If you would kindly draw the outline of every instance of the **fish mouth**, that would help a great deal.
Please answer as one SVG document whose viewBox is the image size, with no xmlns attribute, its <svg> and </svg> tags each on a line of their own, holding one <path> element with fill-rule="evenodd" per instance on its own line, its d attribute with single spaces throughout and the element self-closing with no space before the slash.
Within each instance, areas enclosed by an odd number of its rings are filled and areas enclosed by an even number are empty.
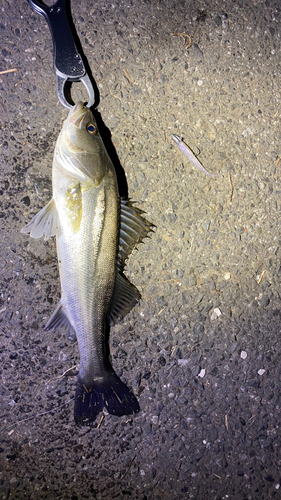
<svg viewBox="0 0 281 500">
<path fill-rule="evenodd" d="M 80 101 L 75 104 L 68 117 L 68 121 L 76 127 L 76 128 L 81 129 L 83 128 L 83 125 L 85 121 L 85 117 L 87 117 L 87 121 L 90 113 L 91 115 L 91 110 L 90 112 L 89 108 L 85 107 L 81 101 Z"/>
</svg>

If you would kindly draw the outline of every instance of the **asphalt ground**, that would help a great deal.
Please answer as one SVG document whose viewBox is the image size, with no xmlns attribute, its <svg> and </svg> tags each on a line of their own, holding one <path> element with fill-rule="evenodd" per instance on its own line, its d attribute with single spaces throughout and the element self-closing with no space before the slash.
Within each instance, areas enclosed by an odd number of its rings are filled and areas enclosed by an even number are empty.
<svg viewBox="0 0 281 500">
<path fill-rule="evenodd" d="M 115 161 L 122 194 L 128 194 L 146 214 L 146 218 L 158 227 L 130 257 L 125 274 L 142 293 L 142 300 L 121 323 L 111 329 L 110 343 L 113 367 L 139 398 L 140 413 L 120 418 L 102 414 L 93 427 L 76 427 L 73 418 L 73 401 L 79 357 L 77 344 L 68 340 L 63 331 L 45 333 L 44 328 L 60 297 L 55 241 L 32 240 L 18 231 L 51 197 L 51 168 L 55 142 L 68 111 L 57 100 L 53 68 L 51 36 L 45 20 L 33 12 L 25 0 L 1 2 L 0 118 L 1 122 L 0 216 L 1 220 L 0 261 L 1 392 L 0 499 L 132 499 L 141 500 L 208 499 L 259 500 L 280 497 L 280 353 L 280 313 L 281 242 L 279 233 L 280 189 L 280 64 L 281 8 L 278 0 L 213 1 L 73 0 L 71 6 L 74 24 L 99 91 L 99 112 L 105 126 L 105 143 L 110 148 L 109 131 L 116 153 Z M 221 176 L 211 179 L 192 167 L 170 138 L 172 133 L 184 138 L 208 171 Z M 86 99 L 82 85 L 74 85 L 73 100 Z"/>
</svg>

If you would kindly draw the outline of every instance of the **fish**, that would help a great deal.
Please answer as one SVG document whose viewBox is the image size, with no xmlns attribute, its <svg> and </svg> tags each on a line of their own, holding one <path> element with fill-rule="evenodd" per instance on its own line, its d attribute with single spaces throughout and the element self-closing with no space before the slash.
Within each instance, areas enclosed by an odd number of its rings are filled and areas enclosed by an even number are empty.
<svg viewBox="0 0 281 500">
<path fill-rule="evenodd" d="M 199 161 L 198 159 L 188 146 L 181 139 L 178 135 L 172 134 L 171 133 L 171 137 L 176 144 L 178 148 L 185 156 L 189 161 L 191 163 L 200 171 L 206 175 L 212 177 L 220 177 L 220 175 L 218 174 L 213 174 L 208 172 Z"/>
<path fill-rule="evenodd" d="M 116 374 L 109 359 L 109 328 L 123 318 L 140 299 L 140 293 L 126 278 L 123 273 L 125 262 L 135 246 L 145 238 L 154 226 L 142 216 L 143 212 L 127 199 L 120 198 L 115 170 L 101 137 L 93 113 L 79 101 L 70 111 L 63 125 L 55 147 L 52 171 L 52 198 L 46 206 L 22 228 L 21 232 L 35 238 L 55 236 L 61 287 L 61 299 L 45 327 L 45 331 L 52 331 L 61 326 L 77 338 L 80 357 L 80 364 L 76 388 L 74 408 L 74 417 L 76 424 L 81 425 L 93 422 L 99 413 L 105 409 L 110 414 L 121 416 L 139 412 L 139 404 L 134 394 Z"/>
</svg>

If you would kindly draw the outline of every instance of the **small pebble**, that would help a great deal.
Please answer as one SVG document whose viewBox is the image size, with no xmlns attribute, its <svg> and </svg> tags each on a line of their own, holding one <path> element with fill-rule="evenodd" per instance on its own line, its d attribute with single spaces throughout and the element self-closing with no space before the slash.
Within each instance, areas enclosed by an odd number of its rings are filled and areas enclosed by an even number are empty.
<svg viewBox="0 0 281 500">
<path fill-rule="evenodd" d="M 231 278 L 231 274 L 228 272 L 224 275 L 224 279 L 227 280 L 229 280 Z"/>
<path fill-rule="evenodd" d="M 258 372 L 258 373 L 261 377 L 265 372 L 265 370 L 263 369 L 259 369 Z"/>
<path fill-rule="evenodd" d="M 246 359 L 247 357 L 247 352 L 245 351 L 241 351 L 241 355 L 240 355 L 242 359 Z"/>
<path fill-rule="evenodd" d="M 204 377 L 206 372 L 205 369 L 201 369 L 201 370 L 198 375 L 198 377 L 203 378 Z"/>
<path fill-rule="evenodd" d="M 211 321 L 213 321 L 219 318 L 221 315 L 222 314 L 219 308 L 214 308 L 213 312 L 212 312 L 210 317 Z"/>
</svg>

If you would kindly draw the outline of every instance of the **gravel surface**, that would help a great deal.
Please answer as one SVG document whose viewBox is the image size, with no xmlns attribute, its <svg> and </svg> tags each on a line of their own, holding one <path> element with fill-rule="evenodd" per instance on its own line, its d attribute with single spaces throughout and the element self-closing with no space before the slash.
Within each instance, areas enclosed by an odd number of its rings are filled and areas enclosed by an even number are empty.
<svg viewBox="0 0 281 500">
<path fill-rule="evenodd" d="M 157 228 L 129 259 L 126 274 L 142 293 L 142 300 L 120 324 L 112 328 L 110 341 L 113 367 L 138 397 L 141 411 L 132 417 L 102 416 L 93 427 L 76 427 L 72 416 L 78 359 L 78 345 L 67 339 L 63 331 L 47 334 L 43 329 L 60 297 L 55 241 L 32 240 L 18 231 L 51 198 L 51 168 L 54 145 L 67 112 L 57 100 L 52 62 L 52 43 L 47 23 L 31 10 L 26 0 L 2 2 L 0 25 L 2 56 L 0 70 L 18 69 L 14 72 L 0 74 L 1 100 L 1 134 L 0 211 L 2 236 L 0 242 L 1 291 L 0 314 L 1 340 L 1 389 L 0 499 L 57 499 L 156 500 L 160 499 L 239 500 L 281 498 L 280 418 L 281 239 L 279 234 L 280 202 L 280 62 L 281 10 L 279 0 L 218 1 L 161 0 L 72 0 L 71 8 L 77 32 L 100 93 L 99 113 L 109 131 L 128 184 L 119 183 Z M 221 174 L 220 178 L 209 178 L 191 166 L 170 138 L 170 133 L 183 137 L 209 172 Z M 74 90 L 75 100 L 85 98 L 80 84 Z M 187 49 L 189 38 L 173 34 L 189 34 L 193 44 Z"/>
</svg>

